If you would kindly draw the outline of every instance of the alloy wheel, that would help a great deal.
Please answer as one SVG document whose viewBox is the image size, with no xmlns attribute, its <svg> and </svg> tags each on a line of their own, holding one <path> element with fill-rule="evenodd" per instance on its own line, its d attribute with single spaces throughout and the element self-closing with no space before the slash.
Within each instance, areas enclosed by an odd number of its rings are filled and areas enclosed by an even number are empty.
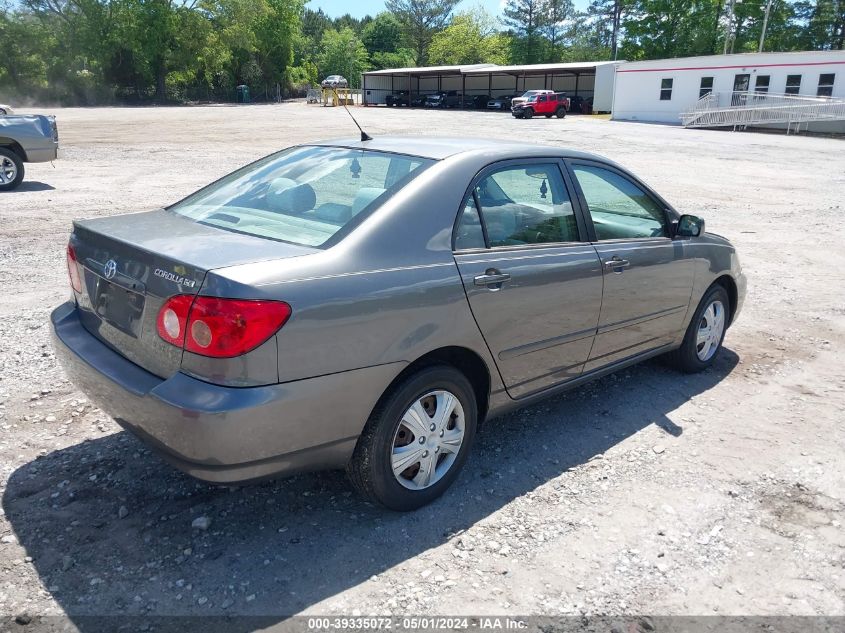
<svg viewBox="0 0 845 633">
<path fill-rule="evenodd" d="M 0 155 L 0 184 L 7 184 L 13 182 L 17 177 L 18 172 L 17 167 L 13 160 L 5 156 Z"/>
</svg>

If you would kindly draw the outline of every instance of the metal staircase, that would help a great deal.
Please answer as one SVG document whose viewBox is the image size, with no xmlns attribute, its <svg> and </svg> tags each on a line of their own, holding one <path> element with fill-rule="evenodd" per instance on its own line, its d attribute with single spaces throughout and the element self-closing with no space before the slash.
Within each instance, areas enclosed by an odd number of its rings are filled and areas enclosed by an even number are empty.
<svg viewBox="0 0 845 633">
<path fill-rule="evenodd" d="M 787 123 L 787 133 L 800 131 L 801 125 L 816 121 L 830 121 L 845 120 L 845 99 L 836 99 L 828 97 L 817 97 L 745 91 L 741 92 L 714 92 L 706 94 L 696 104 L 680 114 L 684 127 L 731 127 L 735 129 L 743 129 L 749 126 L 783 123 Z"/>
</svg>

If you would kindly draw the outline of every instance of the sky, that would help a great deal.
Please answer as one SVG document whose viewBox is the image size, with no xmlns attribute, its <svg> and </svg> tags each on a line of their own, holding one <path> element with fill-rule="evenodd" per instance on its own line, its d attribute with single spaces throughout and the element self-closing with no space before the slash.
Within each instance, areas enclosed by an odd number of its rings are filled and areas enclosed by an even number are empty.
<svg viewBox="0 0 845 633">
<path fill-rule="evenodd" d="M 313 10 L 322 9 L 329 17 L 338 17 L 347 13 L 358 19 L 368 14 L 373 16 L 384 10 L 384 0 L 310 0 L 306 6 Z M 482 6 L 490 13 L 497 16 L 501 14 L 501 8 L 505 2 L 501 0 L 463 0 L 458 6 L 457 11 L 467 10 L 476 6 Z M 588 0 L 575 0 L 575 8 L 583 8 L 588 4 Z"/>
</svg>

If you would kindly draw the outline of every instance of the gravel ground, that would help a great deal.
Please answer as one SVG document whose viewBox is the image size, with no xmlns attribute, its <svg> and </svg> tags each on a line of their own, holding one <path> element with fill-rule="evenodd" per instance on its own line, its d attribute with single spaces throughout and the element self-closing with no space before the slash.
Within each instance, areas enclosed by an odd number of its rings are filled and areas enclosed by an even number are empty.
<svg viewBox="0 0 845 633">
<path fill-rule="evenodd" d="M 0 195 L 0 630 L 35 630 L 44 615 L 67 614 L 72 629 L 88 630 L 84 615 L 263 615 L 273 622 L 288 614 L 666 614 L 845 615 L 845 438 L 843 434 L 845 367 L 840 356 L 845 335 L 845 144 L 837 139 L 693 130 L 584 118 L 520 121 L 495 113 L 355 109 L 369 133 L 427 133 L 528 139 L 599 152 L 633 169 L 681 210 L 706 217 L 708 229 L 729 237 L 738 249 L 750 284 L 746 306 L 714 368 L 702 374 L 683 377 L 655 361 L 630 369 L 487 424 L 459 481 L 443 498 L 416 514 L 387 513 L 357 499 L 340 473 L 325 473 L 240 488 L 208 486 L 172 470 L 88 402 L 64 377 L 49 346 L 47 314 L 68 295 L 64 251 L 72 218 L 137 211 L 167 204 L 240 165 L 295 142 L 356 133 L 343 110 L 297 104 L 275 106 L 57 110 L 64 155 L 53 165 L 28 165 L 28 179 L 18 191 Z"/>
</svg>

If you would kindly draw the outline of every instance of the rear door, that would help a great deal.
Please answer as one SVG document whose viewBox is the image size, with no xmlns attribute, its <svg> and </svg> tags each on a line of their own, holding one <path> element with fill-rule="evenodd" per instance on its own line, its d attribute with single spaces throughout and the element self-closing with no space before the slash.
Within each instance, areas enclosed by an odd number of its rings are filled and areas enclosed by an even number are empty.
<svg viewBox="0 0 845 633">
<path fill-rule="evenodd" d="M 560 162 L 553 159 L 500 162 L 481 172 L 466 197 L 456 225 L 454 238 L 455 256 L 472 312 L 493 355 L 510 395 L 517 398 L 579 376 L 591 349 L 600 310 L 602 290 L 602 271 L 595 251 L 587 241 L 585 223 L 575 207 Z"/>
<path fill-rule="evenodd" d="M 683 241 L 671 240 L 669 230 L 669 218 L 664 204 L 626 174 L 607 164 L 576 160 L 568 162 L 582 206 L 587 212 L 588 229 L 603 267 L 604 291 L 597 335 L 585 371 L 589 371 L 668 344 L 675 340 L 682 331 L 683 321 L 690 299 L 694 272 L 692 260 L 686 257 Z"/>
</svg>

